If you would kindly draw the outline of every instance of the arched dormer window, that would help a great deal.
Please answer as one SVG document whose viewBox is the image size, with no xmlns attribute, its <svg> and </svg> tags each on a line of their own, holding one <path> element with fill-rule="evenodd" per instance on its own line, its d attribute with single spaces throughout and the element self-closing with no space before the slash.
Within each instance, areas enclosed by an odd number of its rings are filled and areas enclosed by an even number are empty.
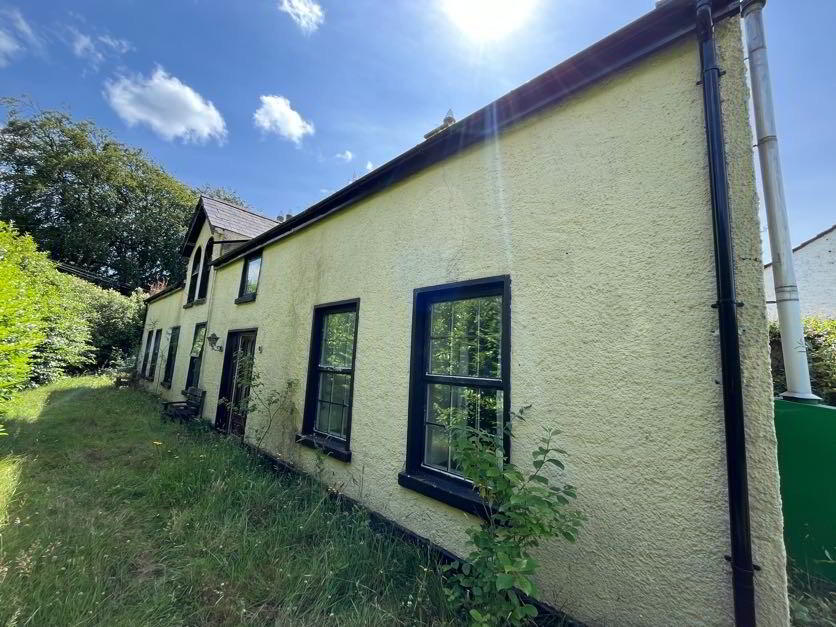
<svg viewBox="0 0 836 627">
<path fill-rule="evenodd" d="M 198 299 L 206 298 L 210 273 L 210 264 L 212 260 L 213 252 L 213 246 L 214 242 L 212 238 L 210 238 L 205 246 L 202 269 L 197 296 Z"/>
<path fill-rule="evenodd" d="M 188 294 L 187 299 L 187 303 L 190 303 L 194 301 L 196 292 L 201 264 L 201 249 L 199 246 L 195 252 L 192 263 Z"/>
</svg>

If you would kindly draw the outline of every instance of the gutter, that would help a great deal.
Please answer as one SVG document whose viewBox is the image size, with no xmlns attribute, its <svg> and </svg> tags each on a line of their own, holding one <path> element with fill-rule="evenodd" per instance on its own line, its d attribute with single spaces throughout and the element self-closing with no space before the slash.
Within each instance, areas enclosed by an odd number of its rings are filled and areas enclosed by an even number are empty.
<svg viewBox="0 0 836 627">
<path fill-rule="evenodd" d="M 221 267 L 242 257 L 248 253 L 276 242 L 401 181 L 471 146 L 494 139 L 501 133 L 533 115 L 547 110 L 580 91 L 695 33 L 693 0 L 668 0 L 643 16 L 484 107 L 439 132 L 349 185 L 251 240 L 246 244 L 215 259 L 211 264 Z M 708 4 L 716 21 L 740 13 L 739 0 L 714 0 Z"/>
<path fill-rule="evenodd" d="M 717 301 L 713 306 L 718 313 L 724 411 L 731 550 L 732 587 L 734 602 L 735 624 L 739 627 L 754 627 L 756 623 L 754 591 L 754 569 L 752 555 L 740 350 L 736 309 L 743 304 L 737 301 L 731 231 L 728 185 L 725 156 L 725 146 L 719 80 L 722 73 L 717 63 L 713 21 L 710 0 L 696 0 L 696 24 L 700 51 L 701 73 L 713 217 L 715 267 L 717 288 Z"/>
</svg>

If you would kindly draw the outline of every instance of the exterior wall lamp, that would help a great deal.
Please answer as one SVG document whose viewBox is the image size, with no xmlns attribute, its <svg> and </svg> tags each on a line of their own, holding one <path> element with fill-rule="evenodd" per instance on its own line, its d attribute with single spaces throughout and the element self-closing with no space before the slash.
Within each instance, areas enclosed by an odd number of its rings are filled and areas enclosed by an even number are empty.
<svg viewBox="0 0 836 627">
<path fill-rule="evenodd" d="M 218 340 L 220 339 L 218 335 L 213 333 L 206 338 L 208 342 L 211 350 L 223 351 L 223 346 L 217 346 Z"/>
</svg>

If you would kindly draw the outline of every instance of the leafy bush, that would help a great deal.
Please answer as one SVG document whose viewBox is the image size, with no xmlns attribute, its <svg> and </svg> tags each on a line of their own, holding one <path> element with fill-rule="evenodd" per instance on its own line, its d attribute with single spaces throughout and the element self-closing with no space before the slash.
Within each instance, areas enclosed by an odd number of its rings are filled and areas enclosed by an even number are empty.
<svg viewBox="0 0 836 627">
<path fill-rule="evenodd" d="M 103 289 L 93 284 L 78 278 L 66 275 L 61 275 L 68 280 L 67 290 L 72 292 L 71 300 L 81 305 L 82 309 L 81 313 L 90 331 L 90 343 L 93 348 L 92 358 L 96 368 L 100 369 L 113 362 L 123 360 L 134 351 L 143 325 L 144 303 L 144 293 L 137 289 L 127 297 L 112 289 Z"/>
<path fill-rule="evenodd" d="M 54 270 L 46 255 L 38 251 L 31 237 L 21 235 L 11 226 L 0 222 L 0 403 L 29 380 L 32 373 L 31 358 L 36 348 L 46 340 L 50 315 L 56 310 L 57 292 L 48 277 Z"/>
<path fill-rule="evenodd" d="M 0 399 L 7 398 L 15 391 L 30 383 L 40 384 L 52 381 L 61 376 L 102 366 L 133 351 L 142 323 L 142 293 L 138 291 L 128 298 L 112 290 L 105 290 L 76 277 L 60 273 L 44 252 L 39 252 L 32 238 L 21 234 L 12 226 L 0 221 Z"/>
<path fill-rule="evenodd" d="M 451 604 L 476 625 L 522 625 L 538 615 L 536 607 L 520 598 L 516 590 L 535 597 L 537 590 L 533 578 L 538 565 L 530 553 L 544 540 L 560 536 L 573 543 L 586 517 L 569 504 L 576 496 L 576 489 L 568 484 L 558 484 L 544 472 L 549 466 L 562 470 L 564 465 L 559 456 L 567 453 L 553 444 L 559 430 L 548 431 L 532 455 L 531 470 L 523 471 L 512 463 L 503 460 L 503 433 L 495 434 L 459 423 L 452 431 L 453 450 L 459 467 L 466 478 L 470 480 L 484 502 L 486 515 L 481 525 L 468 529 L 469 543 L 473 548 L 465 562 L 454 562 L 447 567 L 446 591 Z M 512 415 L 518 421 L 522 421 L 526 407 Z M 505 436 L 512 437 L 509 423 L 505 428 Z"/>
<path fill-rule="evenodd" d="M 46 319 L 46 337 L 34 350 L 31 362 L 32 366 L 31 383 L 42 384 L 51 382 L 66 374 L 78 373 L 93 365 L 93 349 L 91 344 L 90 329 L 85 316 L 86 308 L 84 301 L 79 299 L 75 283 L 82 280 L 61 273 L 54 269 L 46 275 L 48 283 L 53 287 L 52 298 L 56 306 L 51 307 Z"/>
<path fill-rule="evenodd" d="M 804 334 L 807 345 L 808 359 L 813 392 L 819 396 L 829 405 L 836 405 L 836 319 L 817 317 L 807 317 L 803 319 Z M 780 330 L 776 321 L 771 321 L 769 327 L 770 351 L 774 391 L 776 395 L 786 391 L 786 380 L 781 343 Z"/>
</svg>

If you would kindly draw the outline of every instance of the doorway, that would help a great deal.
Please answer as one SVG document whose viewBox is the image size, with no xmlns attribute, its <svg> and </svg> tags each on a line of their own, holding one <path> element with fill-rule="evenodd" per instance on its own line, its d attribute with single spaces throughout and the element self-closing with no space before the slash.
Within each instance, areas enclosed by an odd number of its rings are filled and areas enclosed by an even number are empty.
<svg viewBox="0 0 836 627">
<path fill-rule="evenodd" d="M 243 438 L 245 432 L 256 339 L 256 329 L 229 331 L 227 338 L 215 425 L 217 430 Z"/>
</svg>

